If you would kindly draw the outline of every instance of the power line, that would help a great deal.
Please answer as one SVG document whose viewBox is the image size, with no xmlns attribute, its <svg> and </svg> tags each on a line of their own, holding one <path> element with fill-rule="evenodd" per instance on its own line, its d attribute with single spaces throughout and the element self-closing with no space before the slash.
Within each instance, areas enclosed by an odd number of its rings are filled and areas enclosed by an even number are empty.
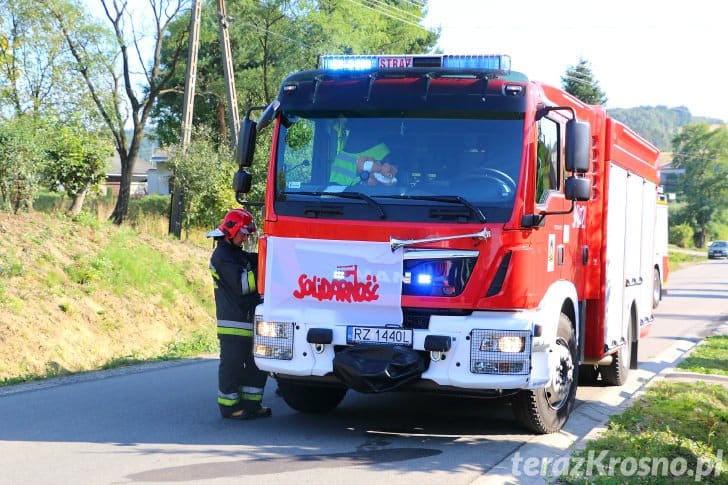
<svg viewBox="0 0 728 485">
<path fill-rule="evenodd" d="M 411 17 L 412 20 L 415 21 L 419 20 L 419 17 L 413 13 L 393 5 L 388 4 L 382 0 L 368 0 L 371 2 L 380 5 L 383 11 L 396 12 L 404 18 Z"/>
<path fill-rule="evenodd" d="M 360 1 L 354 0 L 348 0 L 349 2 L 370 10 L 374 11 L 376 13 L 380 14 L 409 25 L 419 28 L 424 29 L 422 25 L 410 21 L 406 19 L 395 16 L 387 12 L 374 8 L 371 6 L 367 5 Z"/>
<path fill-rule="evenodd" d="M 308 49 L 312 49 L 312 47 L 306 44 L 299 40 L 293 39 L 276 32 L 272 31 L 256 25 L 250 22 L 244 21 L 243 20 L 242 24 L 250 26 L 258 30 L 277 36 L 295 43 Z"/>
<path fill-rule="evenodd" d="M 597 88 L 598 86 L 598 81 L 592 80 L 593 81 L 588 81 L 584 79 L 569 75 L 565 75 L 561 77 L 562 81 L 564 80 L 564 79 L 573 81 L 577 83 L 585 85 L 590 87 Z"/>
<path fill-rule="evenodd" d="M 400 0 L 403 2 L 421 9 L 422 8 L 423 8 L 426 6 L 424 1 L 419 2 L 411 0 Z"/>
</svg>

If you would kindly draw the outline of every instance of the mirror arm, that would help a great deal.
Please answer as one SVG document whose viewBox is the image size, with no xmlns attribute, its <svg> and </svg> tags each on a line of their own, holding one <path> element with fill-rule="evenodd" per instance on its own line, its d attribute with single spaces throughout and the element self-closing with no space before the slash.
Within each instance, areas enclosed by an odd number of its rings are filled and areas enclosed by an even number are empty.
<svg viewBox="0 0 728 485">
<path fill-rule="evenodd" d="M 542 106 L 536 109 L 535 119 L 539 120 L 547 114 L 552 111 L 567 110 L 571 112 L 573 119 L 577 119 L 576 113 L 574 108 L 570 106 Z"/>
<path fill-rule="evenodd" d="M 575 200 L 571 198 L 571 205 L 569 209 L 562 211 L 553 211 L 540 213 L 539 215 L 543 216 L 550 215 L 564 215 L 569 214 L 573 212 L 575 207 Z"/>
<path fill-rule="evenodd" d="M 258 110 L 263 110 L 268 107 L 266 106 L 253 106 L 249 108 L 246 111 L 245 117 L 248 118 L 250 118 L 252 112 Z"/>
<path fill-rule="evenodd" d="M 264 202 L 258 202 L 245 200 L 243 197 L 246 194 L 240 193 L 236 193 L 235 196 L 236 201 L 241 204 L 241 206 L 245 208 L 250 207 L 262 207 L 264 206 Z"/>
<path fill-rule="evenodd" d="M 527 214 L 522 217 L 521 222 L 521 227 L 539 227 L 543 225 L 546 216 L 553 215 L 562 215 L 569 214 L 573 212 L 575 207 L 575 201 L 576 200 L 572 199 L 570 208 L 568 210 L 560 211 L 547 211 L 541 212 L 537 214 Z"/>
</svg>

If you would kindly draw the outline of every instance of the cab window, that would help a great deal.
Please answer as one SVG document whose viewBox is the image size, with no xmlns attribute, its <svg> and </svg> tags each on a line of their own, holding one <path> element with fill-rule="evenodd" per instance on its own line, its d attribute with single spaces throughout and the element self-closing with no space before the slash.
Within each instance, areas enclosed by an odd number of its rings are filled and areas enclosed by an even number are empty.
<svg viewBox="0 0 728 485">
<path fill-rule="evenodd" d="M 560 190 L 561 178 L 561 163 L 559 135 L 560 128 L 557 122 L 547 118 L 542 118 L 538 123 L 537 164 L 538 162 L 535 201 L 540 204 L 545 202 L 550 191 L 556 191 Z"/>
</svg>

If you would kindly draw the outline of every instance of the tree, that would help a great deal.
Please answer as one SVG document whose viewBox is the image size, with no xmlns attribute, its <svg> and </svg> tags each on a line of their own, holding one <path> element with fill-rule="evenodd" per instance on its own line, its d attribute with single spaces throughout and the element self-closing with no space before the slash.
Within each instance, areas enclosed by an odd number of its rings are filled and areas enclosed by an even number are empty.
<svg viewBox="0 0 728 485">
<path fill-rule="evenodd" d="M 607 101 L 606 95 L 601 89 L 598 82 L 594 78 L 590 64 L 587 60 L 580 57 L 578 63 L 574 66 L 569 66 L 564 74 L 561 78 L 563 89 L 585 103 L 597 105 L 604 105 Z"/>
<path fill-rule="evenodd" d="M 182 31 L 170 36 L 168 29 L 171 23 L 186 10 L 190 0 L 148 0 L 149 11 L 133 19 L 124 0 L 99 0 L 111 28 L 110 38 L 98 26 L 87 21 L 88 16 L 79 5 L 62 0 L 50 0 L 44 3 L 48 13 L 55 21 L 65 40 L 97 109 L 112 135 L 115 147 L 120 157 L 121 175 L 119 194 L 111 219 L 118 225 L 127 219 L 133 170 L 146 126 L 157 98 L 164 93 L 175 71 L 180 54 L 186 43 L 187 31 Z M 146 51 L 143 36 L 134 29 L 141 17 L 151 21 L 152 57 L 148 60 L 142 53 Z M 164 68 L 160 65 L 162 48 L 168 43 L 172 46 Z M 126 127 L 130 123 L 132 128 L 131 140 L 127 140 Z M 141 76 L 136 75 L 136 68 L 141 69 Z"/>
<path fill-rule="evenodd" d="M 728 203 L 728 129 L 725 124 L 713 129 L 708 124 L 692 124 L 685 127 L 673 140 L 673 167 L 685 169 L 683 190 L 686 202 L 685 210 L 690 214 L 695 233 L 696 247 L 704 247 L 709 227 L 722 212 Z"/>
<path fill-rule="evenodd" d="M 54 113 L 62 115 L 86 110 L 90 99 L 84 90 L 78 74 L 73 69 L 73 59 L 66 47 L 63 36 L 52 26 L 52 22 L 38 7 L 38 0 L 0 0 L 0 114 L 7 116 L 15 116 L 26 113 Z"/>
<path fill-rule="evenodd" d="M 6 121 L 0 121 L 0 207 L 9 208 L 15 213 L 24 208 L 29 208 L 39 188 L 39 177 L 45 129 L 37 118 L 29 115 L 22 115 Z"/>
<path fill-rule="evenodd" d="M 98 185 L 105 178 L 105 162 L 113 152 L 111 145 L 97 136 L 89 132 L 82 126 L 75 126 L 65 125 L 53 131 L 51 135 L 52 140 L 45 152 L 45 157 L 43 165 L 43 180 L 51 191 L 63 190 L 73 199 L 68 210 L 72 216 L 78 215 L 82 208 L 87 193 Z"/>
</svg>

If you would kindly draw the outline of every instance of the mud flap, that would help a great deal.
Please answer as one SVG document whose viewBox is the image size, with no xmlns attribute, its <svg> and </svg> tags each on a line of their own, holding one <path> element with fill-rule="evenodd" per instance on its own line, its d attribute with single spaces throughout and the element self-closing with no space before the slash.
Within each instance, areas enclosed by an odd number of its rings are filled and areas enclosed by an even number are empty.
<svg viewBox="0 0 728 485">
<path fill-rule="evenodd" d="M 358 344 L 337 353 L 333 361 L 333 372 L 348 387 L 362 393 L 379 393 L 397 389 L 419 378 L 426 369 L 425 359 L 417 352 L 407 347 L 388 344 Z"/>
</svg>

